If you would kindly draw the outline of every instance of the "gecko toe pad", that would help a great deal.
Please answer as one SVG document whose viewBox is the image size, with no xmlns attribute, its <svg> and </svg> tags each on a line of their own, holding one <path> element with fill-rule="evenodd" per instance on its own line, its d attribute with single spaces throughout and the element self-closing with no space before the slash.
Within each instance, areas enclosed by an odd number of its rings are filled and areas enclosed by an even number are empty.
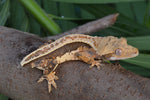
<svg viewBox="0 0 150 100">
<path fill-rule="evenodd" d="M 58 78 L 55 74 L 55 72 L 51 71 L 53 72 L 51 72 L 48 74 L 41 77 L 38 81 L 38 83 L 43 81 L 45 78 L 48 82 L 48 84 L 49 94 L 51 92 L 52 88 L 51 86 L 53 85 L 56 89 L 57 87 L 57 86 L 54 80 L 58 80 Z"/>
<path fill-rule="evenodd" d="M 101 66 L 102 65 L 100 61 L 93 61 L 90 67 L 91 68 L 93 68 L 95 65 L 99 71 Z"/>
</svg>

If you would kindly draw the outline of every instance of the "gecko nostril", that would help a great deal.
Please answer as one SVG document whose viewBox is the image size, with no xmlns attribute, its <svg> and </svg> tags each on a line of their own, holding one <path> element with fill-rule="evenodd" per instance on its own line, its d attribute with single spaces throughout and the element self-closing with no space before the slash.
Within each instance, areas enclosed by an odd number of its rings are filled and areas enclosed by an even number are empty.
<svg viewBox="0 0 150 100">
<path fill-rule="evenodd" d="M 136 48 L 135 47 L 135 52 L 133 53 L 137 54 L 138 53 L 138 49 Z"/>
<path fill-rule="evenodd" d="M 136 48 L 135 47 L 133 54 L 134 52 L 134 56 L 138 56 L 139 54 L 139 50 Z"/>
</svg>

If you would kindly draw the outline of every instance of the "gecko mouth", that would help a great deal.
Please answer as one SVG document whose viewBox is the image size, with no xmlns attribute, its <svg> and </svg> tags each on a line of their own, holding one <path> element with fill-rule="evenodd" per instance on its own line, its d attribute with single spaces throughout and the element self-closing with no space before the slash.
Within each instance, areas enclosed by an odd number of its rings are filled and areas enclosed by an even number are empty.
<svg viewBox="0 0 150 100">
<path fill-rule="evenodd" d="M 137 54 L 132 54 L 131 56 L 127 57 L 111 57 L 106 60 L 120 60 L 132 58 L 138 56 L 139 53 L 135 53 Z"/>
</svg>

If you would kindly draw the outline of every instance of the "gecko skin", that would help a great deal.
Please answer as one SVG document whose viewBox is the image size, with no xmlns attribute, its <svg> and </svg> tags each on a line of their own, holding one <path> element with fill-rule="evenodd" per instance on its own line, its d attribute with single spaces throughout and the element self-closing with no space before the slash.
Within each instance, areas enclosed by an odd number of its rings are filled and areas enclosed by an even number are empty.
<svg viewBox="0 0 150 100">
<path fill-rule="evenodd" d="M 55 74 L 55 69 L 57 68 L 58 64 L 60 64 L 67 61 L 74 60 L 80 60 L 91 65 L 91 69 L 93 66 L 97 66 L 98 70 L 102 65 L 101 62 L 103 59 L 110 60 L 117 60 L 126 59 L 134 57 L 136 57 L 139 53 L 138 49 L 127 44 L 127 40 L 124 38 L 119 38 L 111 36 L 103 37 L 92 36 L 77 34 L 71 34 L 73 35 L 68 35 L 61 38 L 49 44 L 46 44 L 42 46 L 25 57 L 23 59 L 21 62 L 21 66 L 25 66 L 27 64 L 32 62 L 31 66 L 32 68 L 35 67 L 41 70 L 43 70 L 45 75 L 40 78 L 38 82 L 42 82 L 45 78 L 48 82 L 49 93 L 50 91 L 51 93 L 51 85 L 53 85 L 56 89 L 57 87 L 57 86 L 54 80 L 57 80 L 58 78 Z M 45 59 L 43 58 L 37 66 L 34 62 L 47 55 L 68 44 L 74 43 L 79 42 L 80 42 L 89 45 L 90 47 L 83 46 L 79 46 L 76 50 L 69 51 L 65 53 L 62 55 L 49 59 Z M 52 64 L 56 66 L 53 68 L 52 70 L 52 65 Z M 51 68 L 51 72 L 47 71 Z"/>
</svg>

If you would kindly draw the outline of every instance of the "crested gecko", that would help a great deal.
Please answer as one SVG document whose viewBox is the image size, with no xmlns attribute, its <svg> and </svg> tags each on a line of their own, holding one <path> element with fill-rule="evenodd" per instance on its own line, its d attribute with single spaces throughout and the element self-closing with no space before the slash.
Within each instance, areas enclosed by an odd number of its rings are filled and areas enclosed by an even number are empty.
<svg viewBox="0 0 150 100">
<path fill-rule="evenodd" d="M 127 40 L 124 38 L 118 38 L 113 36 L 101 37 L 85 35 L 77 34 L 72 34 L 63 37 L 49 44 L 45 44 L 36 50 L 24 57 L 20 64 L 22 65 L 20 66 L 26 66 L 24 65 L 30 64 L 33 69 L 35 67 L 41 70 L 43 70 L 43 74 L 44 74 L 38 81 L 38 82 L 42 82 L 45 78 L 48 82 L 48 91 L 51 92 L 52 88 L 51 86 L 57 87 L 55 80 L 58 80 L 58 78 L 55 74 L 57 73 L 55 71 L 59 64 L 60 64 L 67 61 L 76 60 L 80 60 L 91 65 L 90 68 L 91 68 L 96 65 L 99 70 L 102 65 L 103 67 L 102 60 L 117 60 L 126 59 L 134 57 L 136 57 L 139 53 L 138 49 L 134 47 L 127 44 Z M 52 57 L 46 56 L 56 52 L 54 51 L 65 46 L 66 45 L 70 44 L 73 43 L 82 43 L 87 45 L 81 45 L 76 48 L 76 49 L 67 51 L 62 54 Z"/>
</svg>

